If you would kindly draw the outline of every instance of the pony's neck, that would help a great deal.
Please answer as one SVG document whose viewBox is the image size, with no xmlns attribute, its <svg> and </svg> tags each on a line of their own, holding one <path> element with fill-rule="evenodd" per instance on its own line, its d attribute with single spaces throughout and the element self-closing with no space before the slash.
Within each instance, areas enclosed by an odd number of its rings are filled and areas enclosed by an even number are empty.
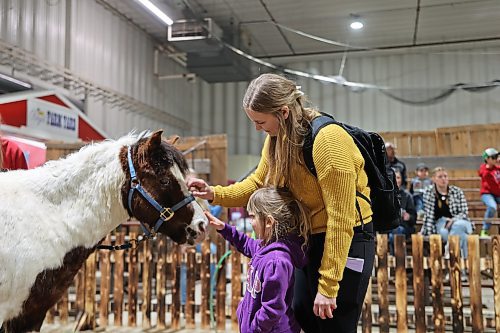
<svg viewBox="0 0 500 333">
<path fill-rule="evenodd" d="M 61 221 L 56 221 L 59 227 L 60 232 L 67 232 L 69 239 L 79 240 L 78 244 L 87 247 L 93 246 L 107 234 L 126 219 L 128 215 L 122 204 L 120 189 L 126 179 L 118 157 L 122 146 L 116 142 L 106 142 L 87 147 L 63 160 L 52 162 L 41 168 L 36 176 L 37 180 L 34 190 L 37 197 L 43 198 L 45 206 L 47 205 L 60 215 Z"/>
</svg>

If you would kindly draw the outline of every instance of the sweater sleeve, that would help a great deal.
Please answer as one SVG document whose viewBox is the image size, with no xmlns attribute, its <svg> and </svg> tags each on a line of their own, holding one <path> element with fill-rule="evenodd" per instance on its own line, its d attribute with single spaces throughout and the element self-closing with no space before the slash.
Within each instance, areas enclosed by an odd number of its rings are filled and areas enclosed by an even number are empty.
<svg viewBox="0 0 500 333">
<path fill-rule="evenodd" d="M 226 207 L 245 207 L 251 194 L 259 188 L 263 186 L 268 170 L 268 166 L 266 158 L 269 144 L 269 135 L 264 144 L 261 155 L 261 158 L 255 172 L 242 181 L 228 186 L 215 186 L 212 188 L 214 191 L 214 199 L 212 202 L 213 205 L 220 205 Z"/>
<path fill-rule="evenodd" d="M 267 332 L 271 332 L 273 328 L 286 313 L 287 307 L 285 300 L 286 298 L 286 293 L 289 286 L 290 279 L 294 271 L 293 264 L 284 260 L 276 259 L 269 262 L 266 266 L 262 275 L 265 277 L 262 284 L 261 307 L 255 314 L 254 318 L 250 324 L 250 332 L 256 332 L 260 333 Z"/>
<path fill-rule="evenodd" d="M 254 254 L 258 249 L 261 240 L 256 240 L 249 237 L 245 234 L 237 231 L 235 227 L 230 225 L 226 224 L 224 228 L 219 232 L 223 238 L 230 242 L 237 250 L 247 257 L 252 258 Z"/>
<path fill-rule="evenodd" d="M 320 275 L 318 289 L 321 294 L 328 297 L 337 297 L 339 286 L 347 260 L 348 253 L 354 233 L 353 229 L 356 222 L 356 210 L 355 206 L 356 194 L 356 184 L 357 176 L 355 164 L 355 153 L 360 154 L 351 136 L 338 126 L 329 124 L 335 127 L 326 132 L 320 131 L 315 140 L 313 148 L 313 157 L 328 219 L 326 227 L 326 234 L 323 254 L 319 271 Z"/>
</svg>

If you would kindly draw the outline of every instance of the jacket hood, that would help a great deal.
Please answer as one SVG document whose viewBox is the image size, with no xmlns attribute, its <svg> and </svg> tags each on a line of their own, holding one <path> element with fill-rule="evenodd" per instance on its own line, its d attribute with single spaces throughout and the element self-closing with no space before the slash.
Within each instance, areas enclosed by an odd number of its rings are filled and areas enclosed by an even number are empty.
<svg viewBox="0 0 500 333">
<path fill-rule="evenodd" d="M 307 246 L 302 247 L 304 240 L 301 236 L 291 233 L 284 238 L 273 242 L 262 248 L 259 252 L 258 256 L 262 256 L 269 252 L 278 250 L 284 252 L 289 253 L 293 265 L 297 268 L 301 268 L 305 266 L 307 262 L 307 253 L 308 249 Z"/>
</svg>

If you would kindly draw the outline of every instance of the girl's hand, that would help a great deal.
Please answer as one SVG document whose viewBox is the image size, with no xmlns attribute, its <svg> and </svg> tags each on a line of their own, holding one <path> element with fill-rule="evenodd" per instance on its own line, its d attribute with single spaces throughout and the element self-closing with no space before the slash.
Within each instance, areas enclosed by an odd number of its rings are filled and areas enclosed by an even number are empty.
<svg viewBox="0 0 500 333">
<path fill-rule="evenodd" d="M 186 183 L 189 189 L 195 197 L 197 197 L 208 200 L 213 200 L 214 198 L 214 194 L 210 186 L 202 179 L 197 178 L 188 176 L 186 179 Z"/>
<path fill-rule="evenodd" d="M 205 210 L 205 215 L 206 215 L 209 221 L 209 225 L 213 227 L 217 230 L 219 231 L 224 229 L 225 225 L 225 223 L 212 215 L 210 212 L 206 211 Z"/>
<path fill-rule="evenodd" d="M 321 319 L 332 318 L 333 318 L 333 312 L 337 307 L 336 302 L 336 298 L 330 298 L 323 295 L 318 292 L 314 301 L 313 311 L 315 315 L 320 317 Z"/>
</svg>

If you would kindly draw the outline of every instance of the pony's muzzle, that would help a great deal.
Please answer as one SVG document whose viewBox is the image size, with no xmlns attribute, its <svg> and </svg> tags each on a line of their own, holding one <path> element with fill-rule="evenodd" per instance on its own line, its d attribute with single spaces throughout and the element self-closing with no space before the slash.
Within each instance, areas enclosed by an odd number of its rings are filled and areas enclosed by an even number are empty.
<svg viewBox="0 0 500 333">
<path fill-rule="evenodd" d="M 190 226 L 186 227 L 187 241 L 187 243 L 193 245 L 201 242 L 205 239 L 206 233 L 206 227 L 208 223 L 208 221 L 201 219 L 193 222 Z"/>
</svg>

